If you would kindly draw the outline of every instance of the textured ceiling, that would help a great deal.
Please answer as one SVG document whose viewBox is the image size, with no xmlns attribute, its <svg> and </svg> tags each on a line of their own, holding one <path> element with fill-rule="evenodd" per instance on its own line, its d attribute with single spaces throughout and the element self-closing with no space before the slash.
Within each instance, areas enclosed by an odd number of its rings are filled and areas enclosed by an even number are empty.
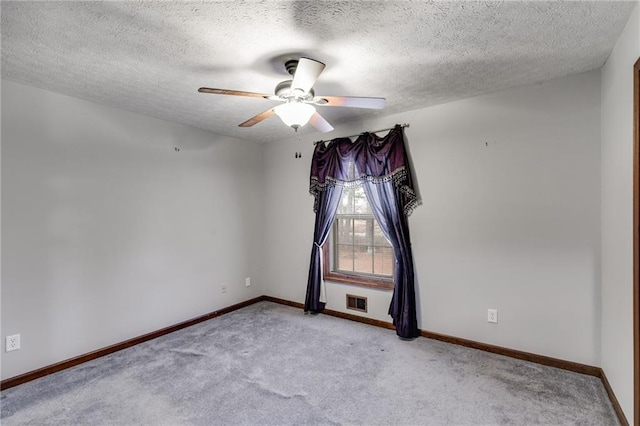
<svg viewBox="0 0 640 426">
<path fill-rule="evenodd" d="M 271 93 L 278 82 L 287 78 L 282 59 L 304 55 L 323 62 L 328 66 L 314 87 L 317 95 L 379 96 L 387 98 L 387 108 L 381 111 L 336 107 L 318 109 L 332 124 L 414 109 L 599 68 L 605 63 L 636 2 L 520 2 L 330 1 L 106 2 L 37 2 L 5 1 L 1 3 L 2 78 L 243 139 L 263 142 L 292 136 L 292 131 L 275 116 L 251 128 L 237 128 L 238 123 L 277 104 L 269 100 L 197 93 L 200 86 Z M 310 125 L 300 131 L 314 132 Z"/>
</svg>

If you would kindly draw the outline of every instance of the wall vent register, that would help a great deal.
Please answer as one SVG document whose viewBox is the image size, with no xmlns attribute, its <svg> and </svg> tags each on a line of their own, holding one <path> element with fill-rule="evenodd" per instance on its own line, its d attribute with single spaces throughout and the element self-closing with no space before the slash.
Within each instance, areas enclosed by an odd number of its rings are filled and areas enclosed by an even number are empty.
<svg viewBox="0 0 640 426">
<path fill-rule="evenodd" d="M 367 298 L 365 297 L 346 294 L 346 305 L 347 309 L 356 310 L 356 311 L 367 312 Z"/>
</svg>

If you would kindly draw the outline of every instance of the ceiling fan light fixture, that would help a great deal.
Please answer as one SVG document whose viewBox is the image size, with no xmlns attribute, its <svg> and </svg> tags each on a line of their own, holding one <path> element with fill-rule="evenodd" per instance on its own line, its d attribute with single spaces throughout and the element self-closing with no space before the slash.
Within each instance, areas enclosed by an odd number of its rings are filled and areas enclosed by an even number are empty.
<svg viewBox="0 0 640 426">
<path fill-rule="evenodd" d="M 316 110 L 312 105 L 306 103 L 294 101 L 290 101 L 274 108 L 274 111 L 286 125 L 291 127 L 296 130 L 308 123 L 311 117 L 315 114 Z"/>
</svg>

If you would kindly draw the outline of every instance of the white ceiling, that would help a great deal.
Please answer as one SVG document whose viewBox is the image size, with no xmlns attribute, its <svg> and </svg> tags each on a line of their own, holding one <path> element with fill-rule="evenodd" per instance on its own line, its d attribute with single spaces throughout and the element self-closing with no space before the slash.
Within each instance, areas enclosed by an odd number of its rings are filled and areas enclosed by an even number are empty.
<svg viewBox="0 0 640 426">
<path fill-rule="evenodd" d="M 277 104 L 269 100 L 197 93 L 200 86 L 271 93 L 278 82 L 287 79 L 283 59 L 305 55 L 328 65 L 315 86 L 316 95 L 378 96 L 387 98 L 387 108 L 381 111 L 336 107 L 318 109 L 332 124 L 414 109 L 599 68 L 605 63 L 636 2 L 531 2 L 321 1 L 258 1 L 40 2 L 2 1 L 1 8 L 2 78 L 247 140 L 268 141 L 292 136 L 292 131 L 275 116 L 251 128 L 238 128 L 237 124 Z M 314 132 L 310 125 L 300 131 Z"/>
</svg>

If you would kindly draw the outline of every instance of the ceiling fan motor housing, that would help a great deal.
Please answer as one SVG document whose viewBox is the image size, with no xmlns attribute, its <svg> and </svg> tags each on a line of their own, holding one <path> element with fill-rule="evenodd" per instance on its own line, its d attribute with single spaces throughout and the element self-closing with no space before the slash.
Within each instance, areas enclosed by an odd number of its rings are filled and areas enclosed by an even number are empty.
<svg viewBox="0 0 640 426">
<path fill-rule="evenodd" d="M 311 89 L 305 94 L 301 93 L 301 91 L 298 91 L 298 94 L 291 90 L 293 80 L 286 80 L 281 82 L 276 86 L 274 94 L 284 99 L 293 98 L 304 100 L 309 100 L 313 99 L 315 94 L 313 89 Z"/>
</svg>

